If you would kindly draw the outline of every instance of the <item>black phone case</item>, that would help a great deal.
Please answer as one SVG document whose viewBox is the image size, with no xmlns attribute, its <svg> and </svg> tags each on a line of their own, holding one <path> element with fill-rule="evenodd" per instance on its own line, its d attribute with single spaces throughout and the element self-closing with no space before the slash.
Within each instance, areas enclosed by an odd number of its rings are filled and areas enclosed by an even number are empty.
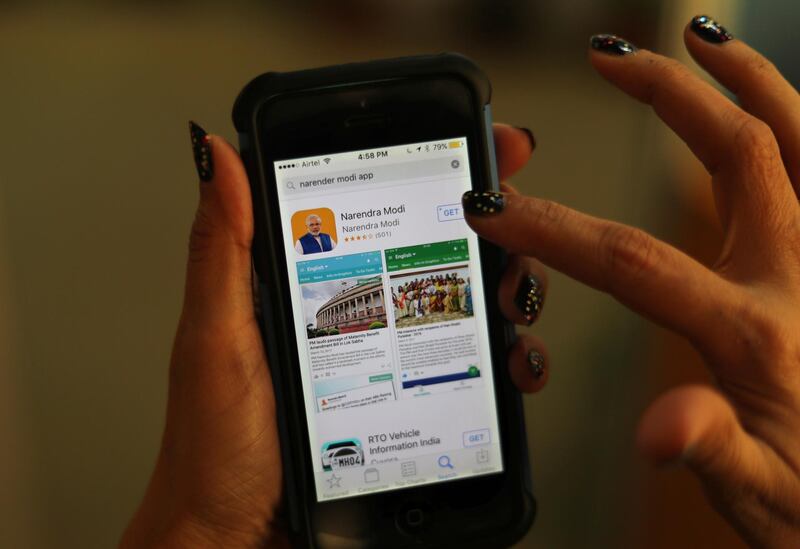
<svg viewBox="0 0 800 549">
<path fill-rule="evenodd" d="M 485 146 L 481 152 L 486 158 L 487 173 L 480 174 L 492 190 L 499 189 L 490 104 L 491 86 L 487 77 L 471 60 L 459 54 L 442 53 L 434 55 L 415 56 L 340 65 L 285 73 L 269 72 L 256 77 L 243 88 L 234 104 L 232 116 L 238 135 L 241 155 L 249 178 L 253 198 L 255 229 L 253 260 L 261 306 L 259 322 L 269 361 L 275 394 L 284 478 L 285 521 L 295 542 L 305 547 L 315 547 L 306 505 L 308 479 L 303 464 L 306 427 L 298 413 L 302 392 L 280 366 L 289 362 L 287 353 L 296 353 L 295 345 L 283 328 L 286 319 L 282 312 L 291 309 L 291 303 L 284 303 L 283 298 L 270 290 L 281 270 L 277 265 L 274 244 L 267 242 L 265 229 L 271 215 L 278 215 L 276 207 L 270 205 L 266 199 L 267 169 L 259 153 L 256 123 L 261 105 L 282 95 L 354 84 L 364 84 L 426 76 L 453 77 L 460 79 L 471 89 L 481 111 Z M 536 515 L 536 501 L 533 494 L 521 396 L 511 383 L 507 374 L 496 377 L 497 384 L 502 386 L 503 400 L 510 418 L 516 418 L 516 424 L 505 430 L 506 469 L 520 478 L 520 496 L 524 506 L 523 517 L 515 527 L 498 532 L 491 539 L 459 540 L 457 547 L 507 547 L 521 538 L 528 530 Z M 504 330 L 507 348 L 516 340 L 514 326 L 506 321 Z"/>
</svg>

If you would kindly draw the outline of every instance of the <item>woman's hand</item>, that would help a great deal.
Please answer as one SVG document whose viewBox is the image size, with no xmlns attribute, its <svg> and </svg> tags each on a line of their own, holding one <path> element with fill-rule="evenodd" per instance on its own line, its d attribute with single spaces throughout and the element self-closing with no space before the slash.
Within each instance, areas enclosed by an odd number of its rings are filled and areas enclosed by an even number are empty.
<svg viewBox="0 0 800 549">
<path fill-rule="evenodd" d="M 251 199 L 244 168 L 235 150 L 221 138 L 209 136 L 197 125 L 191 124 L 191 134 L 200 180 L 200 200 L 190 238 L 184 303 L 170 362 L 167 414 L 159 456 L 144 499 L 123 538 L 121 547 L 193 547 L 218 546 L 259 547 L 266 539 L 271 547 L 288 546 L 278 513 L 281 496 L 281 467 L 272 384 L 254 312 L 250 249 L 253 233 Z"/>
<path fill-rule="evenodd" d="M 704 356 L 718 386 L 685 386 L 670 391 L 654 402 L 641 419 L 638 442 L 642 451 L 657 462 L 683 461 L 699 475 L 712 502 L 750 544 L 761 547 L 800 547 L 800 214 L 797 192 L 800 187 L 800 96 L 767 60 L 709 19 L 697 17 L 685 30 L 685 44 L 698 63 L 740 98 L 740 108 L 678 62 L 632 46 L 613 36 L 593 37 L 591 62 L 601 75 L 633 97 L 652 105 L 657 114 L 681 137 L 711 173 L 715 203 L 726 238 L 718 262 L 710 269 L 670 246 L 638 229 L 594 218 L 549 201 L 509 194 L 466 193 L 464 203 L 470 225 L 482 236 L 518 254 L 537 257 L 546 264 L 611 295 L 635 311 L 687 337 Z M 485 208 L 492 200 L 494 213 Z"/>
<path fill-rule="evenodd" d="M 191 133 L 200 182 L 200 201 L 191 234 L 183 310 L 177 332 L 170 367 L 166 425 L 158 458 L 147 492 L 122 541 L 122 547 L 187 546 L 288 547 L 286 529 L 281 524 L 282 475 L 271 379 L 254 311 L 251 273 L 252 205 L 246 174 L 236 151 L 220 137 L 207 135 L 199 126 L 192 124 Z M 500 173 L 508 178 L 526 163 L 534 147 L 529 132 L 498 124 L 494 129 Z M 534 350 L 537 340 L 522 337 L 515 347 L 510 367 L 513 378 L 525 392 L 541 389 L 547 379 L 543 355 Z M 540 265 L 528 258 L 517 258 L 505 277 L 541 302 L 544 289 L 539 281 L 531 288 L 530 274 L 544 280 Z M 514 320 L 524 320 L 511 293 L 503 293 L 503 308 Z"/>
</svg>

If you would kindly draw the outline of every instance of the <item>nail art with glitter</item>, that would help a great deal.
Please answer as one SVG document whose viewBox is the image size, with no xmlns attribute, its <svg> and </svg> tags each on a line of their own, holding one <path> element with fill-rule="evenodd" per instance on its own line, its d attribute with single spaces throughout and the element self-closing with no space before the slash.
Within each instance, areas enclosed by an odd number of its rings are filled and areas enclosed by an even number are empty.
<svg viewBox="0 0 800 549">
<path fill-rule="evenodd" d="M 732 40 L 734 37 L 722 26 L 709 16 L 700 15 L 693 18 L 690 25 L 691 30 L 705 41 L 718 44 Z"/>
<path fill-rule="evenodd" d="M 590 44 L 593 49 L 607 54 L 621 56 L 635 53 L 638 49 L 635 45 L 617 36 L 610 34 L 597 34 L 590 37 Z"/>
<path fill-rule="evenodd" d="M 537 277 L 533 275 L 528 275 L 523 278 L 521 282 L 515 298 L 515 304 L 523 315 L 528 325 L 531 325 L 539 316 L 543 302 L 543 296 L 542 287 Z"/>
<path fill-rule="evenodd" d="M 462 204 L 465 211 L 471 214 L 485 216 L 498 214 L 503 210 L 505 203 L 504 194 L 490 191 L 466 191 L 462 197 Z"/>
<path fill-rule="evenodd" d="M 545 368 L 544 357 L 541 353 L 534 349 L 531 349 L 528 353 L 528 362 L 532 373 L 534 377 L 538 380 L 543 376 Z"/>
<path fill-rule="evenodd" d="M 213 161 L 212 157 L 210 139 L 207 133 L 204 129 L 194 122 L 190 120 L 189 124 L 191 140 L 195 163 L 199 178 L 204 182 L 210 181 L 213 177 Z"/>
</svg>

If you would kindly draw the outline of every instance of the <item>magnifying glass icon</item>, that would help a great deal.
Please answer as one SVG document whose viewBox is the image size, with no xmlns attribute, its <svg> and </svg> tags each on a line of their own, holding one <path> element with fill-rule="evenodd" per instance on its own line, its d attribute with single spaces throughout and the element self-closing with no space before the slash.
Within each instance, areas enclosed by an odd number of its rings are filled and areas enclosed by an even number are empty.
<svg viewBox="0 0 800 549">
<path fill-rule="evenodd" d="M 454 468 L 448 455 L 443 455 L 438 458 L 438 465 L 443 468 L 446 467 L 452 469 Z"/>
<path fill-rule="evenodd" d="M 294 182 L 289 181 L 291 182 L 287 182 L 286 185 L 287 189 L 291 189 L 294 190 L 296 189 L 294 183 Z"/>
</svg>

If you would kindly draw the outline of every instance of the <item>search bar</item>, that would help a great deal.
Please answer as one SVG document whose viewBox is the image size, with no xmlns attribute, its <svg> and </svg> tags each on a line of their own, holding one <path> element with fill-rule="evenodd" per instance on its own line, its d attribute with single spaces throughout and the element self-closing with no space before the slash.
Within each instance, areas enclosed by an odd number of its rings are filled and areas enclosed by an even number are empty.
<svg viewBox="0 0 800 549">
<path fill-rule="evenodd" d="M 301 175 L 286 177 L 280 182 L 281 192 L 288 196 L 306 195 L 310 193 L 331 192 L 339 192 L 349 189 L 370 189 L 385 186 L 404 180 L 420 180 L 440 178 L 444 176 L 450 177 L 463 176 L 466 169 L 464 157 L 453 156 L 447 157 L 360 168 L 344 171 Z"/>
</svg>

